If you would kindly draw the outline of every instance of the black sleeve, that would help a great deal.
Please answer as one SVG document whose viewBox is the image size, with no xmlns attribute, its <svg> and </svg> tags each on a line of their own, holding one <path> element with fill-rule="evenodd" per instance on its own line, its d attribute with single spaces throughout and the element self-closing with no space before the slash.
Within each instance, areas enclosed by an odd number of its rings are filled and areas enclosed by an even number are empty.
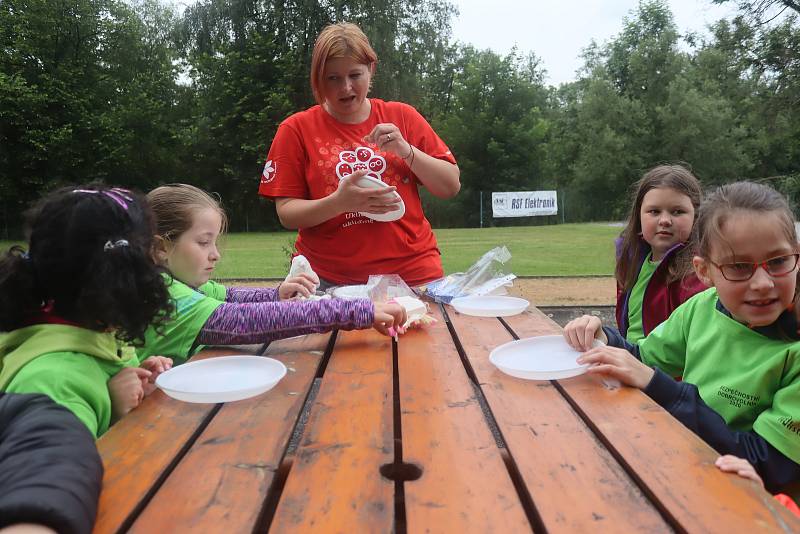
<svg viewBox="0 0 800 534">
<path fill-rule="evenodd" d="M 91 532 L 95 519 L 103 472 L 101 460 L 96 448 L 94 437 L 82 422 L 66 409 L 56 404 L 44 395 L 22 394 L 0 394 L 0 528 L 20 523 L 33 523 L 47 526 L 60 533 L 77 534 Z"/>
<path fill-rule="evenodd" d="M 761 476 L 768 491 L 775 493 L 788 484 L 800 480 L 800 465 L 787 457 L 754 431 L 745 432 L 732 430 L 721 416 L 707 405 L 702 399 L 696 386 L 686 382 L 678 382 L 657 368 L 654 375 L 644 392 L 676 418 L 721 454 L 730 454 L 747 459 Z"/>
<path fill-rule="evenodd" d="M 623 348 L 632 354 L 641 361 L 639 346 L 636 344 L 631 344 L 617 329 L 609 327 L 602 327 L 603 331 L 608 339 L 608 346 Z"/>
</svg>

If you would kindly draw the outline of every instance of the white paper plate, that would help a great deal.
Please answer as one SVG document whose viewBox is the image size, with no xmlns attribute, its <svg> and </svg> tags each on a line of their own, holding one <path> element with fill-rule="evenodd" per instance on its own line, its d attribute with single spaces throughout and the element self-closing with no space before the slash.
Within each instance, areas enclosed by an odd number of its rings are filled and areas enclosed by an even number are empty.
<svg viewBox="0 0 800 534">
<path fill-rule="evenodd" d="M 264 393 L 276 385 L 285 375 L 287 371 L 283 363 L 275 359 L 258 356 L 224 356 L 189 363 L 177 366 L 159 375 L 156 380 L 156 385 L 168 395 L 182 401 L 198 403 L 213 403 L 228 402 L 245 399 Z"/>
<path fill-rule="evenodd" d="M 348 286 L 343 286 L 337 287 L 332 290 L 332 294 L 334 297 L 347 299 L 364 298 L 369 298 L 368 293 L 367 285 L 350 285 Z"/>
<path fill-rule="evenodd" d="M 335 287 L 329 291 L 333 297 L 349 299 L 362 298 L 371 298 L 369 292 L 370 286 L 365 284 L 363 285 L 352 285 Z M 397 298 L 403 296 L 407 296 L 407 291 L 403 288 L 396 286 L 389 286 L 386 290 L 386 299 Z"/>
<path fill-rule="evenodd" d="M 516 315 L 526 310 L 531 302 L 521 298 L 504 296 L 474 296 L 472 297 L 464 297 L 453 299 L 450 304 L 460 313 L 476 316 L 487 317 L 500 317 Z"/>
<path fill-rule="evenodd" d="M 395 198 L 400 198 L 400 203 L 395 210 L 387 213 L 379 214 L 375 214 L 367 212 L 359 212 L 360 215 L 382 222 L 390 222 L 402 218 L 405 212 L 405 206 L 399 194 L 395 192 Z M 377 179 L 370 176 L 364 176 L 354 182 L 357 185 L 361 187 L 377 189 L 390 187 L 387 184 Z"/>
<path fill-rule="evenodd" d="M 585 365 L 580 365 L 575 361 L 582 353 L 571 348 L 561 335 L 552 335 L 527 338 L 510 342 L 496 347 L 490 354 L 489 359 L 499 369 L 509 375 L 520 378 L 534 380 L 550 380 L 567 378 L 583 374 L 589 366 Z M 599 340 L 595 340 L 594 346 L 604 345 Z"/>
</svg>

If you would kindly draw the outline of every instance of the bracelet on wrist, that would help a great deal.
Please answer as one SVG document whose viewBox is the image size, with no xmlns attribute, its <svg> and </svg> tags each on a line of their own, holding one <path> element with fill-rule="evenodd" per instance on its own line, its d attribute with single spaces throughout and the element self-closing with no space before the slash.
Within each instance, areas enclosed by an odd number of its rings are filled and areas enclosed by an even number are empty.
<svg viewBox="0 0 800 534">
<path fill-rule="evenodd" d="M 402 158 L 405 162 L 409 157 L 411 157 L 411 161 L 412 162 L 408 163 L 409 169 L 413 164 L 415 157 L 414 150 L 413 146 L 409 144 L 409 148 L 410 148 L 409 152 L 406 156 Z"/>
</svg>

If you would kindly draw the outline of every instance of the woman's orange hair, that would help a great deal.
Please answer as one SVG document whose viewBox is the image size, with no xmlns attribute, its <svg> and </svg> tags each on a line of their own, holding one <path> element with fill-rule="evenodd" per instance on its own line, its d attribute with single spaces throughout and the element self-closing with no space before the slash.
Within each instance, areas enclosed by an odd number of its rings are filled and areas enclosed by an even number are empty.
<svg viewBox="0 0 800 534">
<path fill-rule="evenodd" d="M 323 82 L 325 66 L 328 59 L 347 57 L 352 58 L 368 67 L 373 74 L 377 57 L 366 36 L 357 25 L 350 23 L 338 23 L 329 25 L 322 30 L 315 43 L 312 56 L 310 77 L 313 94 L 318 104 L 322 105 L 325 101 L 321 90 Z"/>
</svg>

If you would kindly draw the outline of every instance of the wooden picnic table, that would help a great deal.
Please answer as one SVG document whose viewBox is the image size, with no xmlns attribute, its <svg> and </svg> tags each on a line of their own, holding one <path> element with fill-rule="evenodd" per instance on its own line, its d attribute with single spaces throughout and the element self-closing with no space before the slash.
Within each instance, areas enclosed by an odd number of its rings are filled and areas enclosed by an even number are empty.
<svg viewBox="0 0 800 534">
<path fill-rule="evenodd" d="M 106 470 L 95 532 L 408 532 L 798 532 L 800 522 L 755 483 L 720 471 L 713 465 L 718 454 L 639 390 L 605 385 L 599 378 L 585 375 L 559 381 L 528 381 L 504 375 L 487 360 L 491 349 L 516 338 L 560 333 L 560 327 L 533 307 L 526 313 L 505 319 L 471 317 L 431 304 L 438 323 L 409 331 L 396 343 L 372 330 L 312 335 L 271 344 L 265 355 L 281 360 L 290 371 L 275 388 L 256 398 L 219 405 L 181 403 L 157 391 L 98 441 Z M 239 353 L 231 348 L 205 351 L 203 357 Z"/>
</svg>

